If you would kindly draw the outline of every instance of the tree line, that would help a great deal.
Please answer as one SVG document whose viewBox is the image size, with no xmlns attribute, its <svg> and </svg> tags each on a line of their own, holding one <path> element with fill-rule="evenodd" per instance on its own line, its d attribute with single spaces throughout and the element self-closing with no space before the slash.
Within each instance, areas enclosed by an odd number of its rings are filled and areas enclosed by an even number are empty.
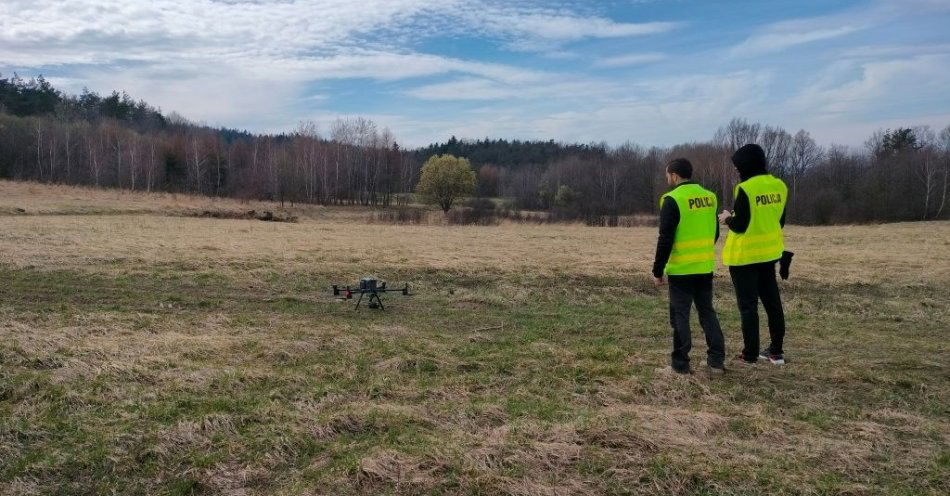
<svg viewBox="0 0 950 496">
<path fill-rule="evenodd" d="M 472 156 L 489 156 L 497 149 L 515 149 L 515 159 L 472 163 L 478 168 L 478 191 L 480 195 L 508 197 L 516 208 L 548 211 L 558 218 L 583 219 L 594 223 L 615 222 L 618 216 L 657 212 L 657 198 L 668 189 L 663 174 L 665 164 L 674 157 L 686 157 L 693 163 L 696 179 L 718 194 L 721 205 L 730 206 L 738 177 L 730 159 L 734 150 L 747 143 L 757 143 L 765 149 L 770 172 L 788 182 L 790 194 L 788 222 L 804 224 L 862 223 L 950 219 L 950 124 L 938 132 L 926 126 L 877 131 L 866 140 L 863 149 L 839 145 L 820 146 L 807 130 L 799 130 L 793 134 L 779 127 L 734 118 L 718 129 L 711 140 L 673 146 L 668 148 L 646 147 L 631 143 L 611 148 L 603 144 L 573 145 L 573 149 L 562 148 L 563 154 L 552 153 L 547 163 L 524 162 L 519 156 L 535 152 L 518 148 L 519 142 L 491 141 L 457 142 L 453 141 L 428 147 L 437 151 L 458 149 L 479 144 L 493 151 Z M 529 144 L 543 150 L 550 145 L 549 141 Z"/>
<path fill-rule="evenodd" d="M 420 168 L 412 153 L 401 150 L 390 131 L 365 118 L 339 119 L 330 125 L 329 136 L 323 137 L 314 122 L 301 122 L 293 132 L 274 135 L 257 135 L 231 129 L 214 128 L 191 122 L 176 113 L 166 115 L 142 101 L 137 102 L 124 93 L 114 92 L 106 98 L 87 90 L 77 97 L 61 93 L 41 77 L 27 81 L 16 77 L 0 79 L 0 178 L 150 191 L 159 190 L 253 199 L 330 204 L 387 205 L 406 199 L 398 194 L 412 191 Z"/>
<path fill-rule="evenodd" d="M 256 134 L 195 123 L 119 92 L 104 96 L 85 90 L 79 96 L 62 93 L 41 77 L 28 80 L 15 76 L 0 79 L 0 178 L 150 191 L 171 191 L 251 199 L 327 204 L 390 205 L 408 202 L 419 180 L 421 164 L 434 155 L 453 155 L 469 159 L 477 176 L 476 196 L 504 198 L 511 208 L 546 211 L 553 218 L 609 223 L 620 216 L 656 212 L 658 196 L 667 189 L 662 172 L 668 159 L 683 156 L 693 161 L 697 179 L 719 195 L 724 206 L 729 206 L 737 177 L 729 158 L 733 150 L 746 143 L 758 143 L 766 150 L 771 171 L 790 185 L 789 222 L 811 224 L 950 219 L 950 126 L 939 131 L 924 127 L 878 131 L 859 149 L 836 145 L 821 147 L 805 129 L 793 134 L 781 128 L 735 118 L 717 130 L 711 140 L 662 148 L 629 143 L 614 147 L 601 143 L 584 144 L 496 139 L 450 140 L 414 150 L 402 149 L 390 131 L 364 118 L 338 119 L 323 133 L 314 122 L 301 122 L 292 133 Z"/>
</svg>

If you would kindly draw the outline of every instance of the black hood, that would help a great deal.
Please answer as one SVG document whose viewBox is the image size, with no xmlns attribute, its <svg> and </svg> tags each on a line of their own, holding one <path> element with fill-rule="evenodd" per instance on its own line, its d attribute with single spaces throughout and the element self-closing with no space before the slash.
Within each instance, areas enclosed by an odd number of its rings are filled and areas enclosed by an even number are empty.
<svg viewBox="0 0 950 496">
<path fill-rule="evenodd" d="M 740 148 L 732 155 L 731 159 L 739 173 L 740 177 L 743 181 L 755 176 L 767 173 L 767 163 L 764 151 L 759 145 L 753 144 L 746 144 Z"/>
</svg>

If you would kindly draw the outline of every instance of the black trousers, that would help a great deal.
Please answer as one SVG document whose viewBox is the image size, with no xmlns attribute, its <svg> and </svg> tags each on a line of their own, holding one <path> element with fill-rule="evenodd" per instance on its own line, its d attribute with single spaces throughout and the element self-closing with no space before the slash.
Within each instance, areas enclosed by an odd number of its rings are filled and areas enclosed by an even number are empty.
<svg viewBox="0 0 950 496">
<path fill-rule="evenodd" d="M 713 306 L 712 274 L 700 274 L 696 275 L 668 275 L 670 303 L 670 321 L 673 331 L 673 350 L 671 354 L 671 365 L 675 370 L 684 371 L 689 369 L 689 352 L 691 348 L 690 314 L 691 306 L 695 302 L 701 326 L 704 332 L 707 345 L 707 364 L 712 367 L 723 368 L 725 355 L 724 338 L 716 312 Z"/>
<path fill-rule="evenodd" d="M 744 346 L 742 354 L 748 360 L 758 359 L 760 348 L 758 302 L 760 298 L 768 318 L 768 325 L 771 342 L 768 351 L 774 354 L 783 354 L 783 344 L 785 333 L 785 321 L 783 308 L 775 271 L 775 261 L 755 264 L 730 267 L 730 273 L 735 290 L 740 314 Z"/>
</svg>

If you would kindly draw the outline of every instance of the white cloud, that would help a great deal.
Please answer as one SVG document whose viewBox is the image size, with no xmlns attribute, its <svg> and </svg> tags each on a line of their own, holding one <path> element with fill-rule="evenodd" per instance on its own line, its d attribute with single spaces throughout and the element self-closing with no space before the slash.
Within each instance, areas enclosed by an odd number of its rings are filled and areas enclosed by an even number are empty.
<svg viewBox="0 0 950 496">
<path fill-rule="evenodd" d="M 940 129 L 950 123 L 947 112 L 919 115 L 900 109 L 908 100 L 896 99 L 896 118 L 854 117 L 866 110 L 871 110 L 891 95 L 914 94 L 920 88 L 920 101 L 934 101 L 936 91 L 950 83 L 940 68 L 950 68 L 946 60 L 918 60 L 908 65 L 899 61 L 871 63 L 865 72 L 864 64 L 843 64 L 817 80 L 810 94 L 803 93 L 787 101 L 772 94 L 776 76 L 767 71 L 742 71 L 726 73 L 683 74 L 665 77 L 640 77 L 635 80 L 615 81 L 578 78 L 541 84 L 511 84 L 477 78 L 466 78 L 414 88 L 408 92 L 414 97 L 429 100 L 480 100 L 484 105 L 415 119 L 404 115 L 382 114 L 367 116 L 395 130 L 401 143 L 411 146 L 423 145 L 455 135 L 461 137 L 501 137 L 527 139 L 557 139 L 566 141 L 622 143 L 629 140 L 649 145 L 671 145 L 685 141 L 710 139 L 716 128 L 735 115 L 793 130 L 805 127 L 824 143 L 834 141 L 859 146 L 875 128 L 927 124 Z M 934 79 L 928 90 L 912 82 L 926 77 Z M 328 121 L 337 116 L 331 113 L 318 113 L 316 118 Z M 836 105 L 851 105 L 849 109 L 838 111 Z M 923 73 L 928 64 L 934 71 Z M 896 77 L 906 71 L 906 79 Z"/>
<path fill-rule="evenodd" d="M 495 100 L 512 98 L 519 95 L 518 88 L 485 79 L 478 79 L 467 78 L 458 80 L 421 86 L 407 91 L 406 94 L 420 99 L 431 100 Z"/>
<path fill-rule="evenodd" d="M 148 2 L 133 0 L 76 0 L 68 2 L 54 0 L 10 1 L 0 3 L 0 63 L 25 66 L 80 63 L 87 64 L 132 61 L 156 62 L 182 58 L 233 61 L 245 58 L 302 57 L 334 54 L 342 48 L 354 46 L 362 35 L 374 30 L 394 29 L 406 18 L 426 12 L 432 2 L 422 0 L 367 0 L 359 4 L 342 0 L 225 3 L 208 0 L 155 0 Z"/>
<path fill-rule="evenodd" d="M 413 53 L 371 52 L 354 51 L 355 53 L 316 58 L 289 59 L 260 59 L 242 62 L 242 67 L 253 74 L 265 76 L 273 71 L 278 71 L 285 76 L 301 80 L 339 79 L 346 78 L 368 78 L 387 81 L 457 72 L 482 76 L 503 81 L 514 82 L 536 81 L 545 76 L 543 72 L 505 65 L 472 61 L 434 55 Z"/>
<path fill-rule="evenodd" d="M 248 78 L 233 78 L 231 71 L 220 72 L 221 68 L 209 67 L 202 72 L 185 78 L 167 77 L 155 74 L 144 68 L 110 72 L 96 70 L 83 73 L 84 85 L 95 91 L 106 93 L 115 88 L 121 88 L 136 98 L 147 94 L 146 101 L 166 112 L 175 111 L 187 118 L 214 126 L 245 128 L 263 131 L 285 130 L 306 116 L 306 106 L 295 105 L 295 100 L 303 91 L 302 85 L 290 83 L 275 86 L 271 81 Z"/>
<path fill-rule="evenodd" d="M 865 62 L 844 61 L 832 65 L 811 84 L 805 87 L 790 101 L 789 110 L 806 113 L 816 118 L 823 118 L 856 114 L 887 106 L 890 100 L 906 107 L 917 102 L 937 101 L 944 95 L 950 83 L 950 53 L 920 55 L 907 58 L 881 59 Z"/>
<path fill-rule="evenodd" d="M 488 5 L 476 3 L 461 11 L 465 21 L 489 36 L 497 36 L 506 39 L 509 47 L 518 50 L 534 52 L 558 52 L 557 48 L 566 43 L 590 38 L 597 39 L 630 37 L 655 35 L 669 32 L 681 26 L 680 22 L 656 22 L 630 23 L 618 22 L 596 15 L 583 15 L 542 7 L 532 8 Z"/>
<path fill-rule="evenodd" d="M 849 35 L 915 15 L 939 14 L 950 10 L 950 3 L 946 0 L 872 0 L 870 3 L 836 13 L 806 18 L 786 20 L 767 25 L 758 29 L 744 41 L 730 49 L 733 56 L 752 56 L 781 51 L 795 46 L 842 37 Z"/>
<path fill-rule="evenodd" d="M 345 0 L 257 2 L 248 1 L 174 0 L 75 0 L 67 3 L 53 0 L 6 0 L 0 4 L 0 67 L 29 68 L 60 66 L 61 81 L 74 91 L 83 85 L 105 93 L 117 87 L 167 110 L 175 110 L 195 120 L 231 125 L 261 121 L 259 128 L 266 128 L 282 116 L 290 125 L 300 117 L 291 102 L 302 93 L 306 82 L 330 79 L 367 78 L 382 81 L 457 73 L 509 83 L 537 82 L 545 75 L 538 71 L 506 65 L 419 53 L 367 41 L 368 33 L 416 29 L 408 22 L 415 17 L 427 18 L 434 7 L 451 9 L 453 1 L 435 3 L 429 0 L 368 0 L 358 4 Z"/>
<path fill-rule="evenodd" d="M 494 0 L 365 0 L 359 3 L 348 0 L 71 0 L 6 0 L 0 3 L 0 67 L 25 69 L 58 66 L 59 80 L 74 91 L 83 85 L 104 93 L 118 88 L 169 111 L 173 109 L 195 120 L 227 125 L 261 122 L 255 129 L 267 129 L 282 119 L 292 125 L 306 110 L 297 108 L 307 83 L 322 80 L 361 78 L 383 81 L 442 75 L 463 76 L 458 81 L 418 88 L 411 94 L 429 100 L 513 98 L 529 92 L 561 95 L 584 90 L 582 83 L 555 83 L 564 78 L 541 70 L 416 52 L 406 47 L 421 36 L 476 33 L 522 49 L 535 43 L 550 47 L 586 38 L 638 36 L 666 32 L 676 26 L 672 23 L 622 23 L 552 2 L 529 0 L 515 4 Z M 548 50 L 567 57 L 569 50 Z M 321 100 L 310 100 L 310 109 Z"/>
<path fill-rule="evenodd" d="M 660 53 L 635 53 L 633 54 L 622 55 L 602 58 L 594 62 L 593 66 L 605 68 L 614 68 L 645 64 L 665 60 L 667 56 Z"/>
<path fill-rule="evenodd" d="M 950 53 L 950 43 L 936 43 L 934 44 L 882 44 L 864 45 L 846 49 L 840 53 L 839 58 L 844 60 L 861 59 L 870 59 L 875 60 L 888 57 L 896 58 L 899 57 L 911 57 L 919 55 L 934 54 L 943 54 Z"/>
<path fill-rule="evenodd" d="M 786 20 L 769 24 L 757 29 L 745 40 L 731 49 L 731 55 L 739 57 L 759 55 L 782 51 L 795 46 L 843 37 L 876 27 L 910 15 L 945 10 L 930 4 L 948 3 L 944 0 L 872 0 L 870 3 L 830 14 L 812 17 Z"/>
<path fill-rule="evenodd" d="M 520 100 L 555 99 L 561 104 L 576 101 L 593 101 L 622 96 L 625 86 L 616 82 L 559 74 L 532 81 L 506 82 L 475 78 L 465 78 L 446 82 L 420 86 L 406 91 L 407 95 L 426 100 L 487 100 L 516 99 Z"/>
<path fill-rule="evenodd" d="M 850 119 L 820 119 L 807 122 L 805 126 L 821 145 L 829 145 L 836 142 L 854 147 L 863 146 L 864 141 L 876 131 L 882 129 L 893 129 L 901 127 L 928 126 L 938 131 L 950 125 L 950 113 L 936 113 L 923 115 L 905 114 L 899 117 L 884 119 L 858 120 Z"/>
<path fill-rule="evenodd" d="M 514 6 L 492 0 L 469 2 L 461 0 L 367 0 L 358 3 L 347 0 L 289 1 L 139 0 L 7 0 L 0 4 L 0 67 L 31 68 L 54 66 L 83 66 L 81 73 L 113 81 L 130 92 L 141 87 L 147 91 L 136 96 L 162 100 L 148 81 L 131 81 L 134 75 L 178 82 L 191 81 L 196 85 L 207 83 L 207 74 L 215 74 L 227 84 L 255 87 L 267 81 L 285 91 L 310 80 L 364 78 L 385 81 L 453 73 L 465 74 L 510 84 L 538 83 L 547 76 L 543 72 L 518 67 L 408 51 L 398 46 L 371 41 L 375 36 L 393 40 L 442 32 L 449 25 L 453 30 L 482 32 L 509 42 L 530 44 L 538 40 L 560 42 L 592 37 L 631 36 L 662 32 L 671 28 L 672 23 L 618 23 L 604 18 L 544 7 L 533 0 Z"/>
<path fill-rule="evenodd" d="M 733 56 L 751 56 L 780 51 L 797 45 L 840 37 L 869 28 L 872 24 L 866 21 L 862 22 L 856 19 L 839 16 L 828 16 L 819 18 L 785 21 L 773 24 L 757 32 L 741 43 L 733 48 L 731 52 Z"/>
<path fill-rule="evenodd" d="M 6 0 L 0 4 L 0 64 L 25 67 L 65 64 L 105 64 L 126 61 L 155 63 L 183 58 L 196 60 L 209 59 L 230 63 L 243 60 L 320 60 L 330 56 L 348 54 L 354 50 L 399 51 L 393 45 L 371 40 L 383 36 L 391 40 L 405 40 L 436 34 L 477 32 L 512 43 L 563 42 L 589 38 L 623 37 L 662 33 L 676 27 L 671 22 L 619 23 L 605 18 L 534 6 L 535 0 L 516 7 L 493 0 L 364 0 L 360 2 L 345 0 L 230 1 L 198 0 L 70 0 Z"/>
<path fill-rule="evenodd" d="M 262 131 L 284 131 L 302 119 L 335 119 L 333 84 L 311 85 L 316 81 L 372 80 L 380 84 L 366 84 L 381 108 L 408 108 L 398 113 L 381 110 L 366 116 L 391 127 L 402 141 L 418 145 L 450 135 L 511 137 L 662 144 L 709 137 L 715 128 L 736 114 L 770 123 L 824 129 L 865 129 L 858 124 L 902 115 L 901 108 L 934 102 L 933 115 L 946 114 L 945 88 L 950 85 L 950 56 L 945 35 L 929 34 L 930 46 L 896 39 L 891 46 L 849 47 L 848 35 L 884 29 L 890 19 L 908 19 L 946 11 L 950 2 L 933 0 L 872 0 L 871 7 L 811 18 L 788 20 L 760 27 L 739 45 L 721 52 L 699 47 L 692 54 L 656 53 L 646 42 L 626 53 L 618 43 L 598 42 L 596 47 L 614 46 L 599 58 L 590 54 L 590 45 L 578 41 L 654 36 L 672 32 L 680 22 L 621 22 L 603 16 L 602 3 L 570 0 L 251 0 L 1 0 L 0 5 L 0 68 L 52 72 L 56 84 L 77 92 L 83 85 L 104 93 L 116 88 L 198 121 Z M 820 52 L 815 68 L 829 55 L 836 61 L 815 76 L 789 73 L 780 56 L 766 59 L 757 71 L 744 71 L 743 56 L 774 54 L 797 46 L 835 39 L 842 47 L 836 53 Z M 476 53 L 471 60 L 447 49 L 444 55 L 422 53 L 419 47 L 432 38 L 470 41 L 532 54 L 508 53 L 501 64 Z M 653 67 L 638 68 L 636 77 L 614 70 L 609 78 L 589 74 L 591 68 L 620 68 L 652 63 L 676 56 L 672 76 L 657 77 Z"/>
<path fill-rule="evenodd" d="M 473 32 L 489 37 L 508 41 L 511 46 L 521 47 L 531 45 L 559 46 L 564 43 L 585 39 L 598 39 L 646 36 L 667 33 L 682 26 L 683 22 L 618 22 L 597 13 L 598 2 L 556 0 L 471 0 L 455 2 L 454 8 L 441 8 L 437 11 L 436 18 L 444 21 L 450 28 L 464 33 Z"/>
<path fill-rule="evenodd" d="M 501 102 L 447 118 L 426 121 L 424 125 L 398 128 L 409 144 L 422 144 L 436 140 L 443 140 L 451 134 L 467 137 L 501 137 L 529 139 L 548 139 L 552 137 L 567 141 L 620 143 L 631 140 L 647 144 L 666 145 L 685 140 L 708 139 L 714 129 L 734 115 L 758 116 L 766 111 L 762 106 L 771 77 L 768 73 L 742 71 L 728 74 L 697 74 L 685 76 L 642 79 L 634 82 L 605 82 L 593 80 L 582 80 L 524 90 L 532 97 L 516 96 L 524 101 L 515 107 Z M 433 85 L 432 92 L 417 96 L 438 97 L 441 90 L 447 96 L 452 94 L 451 87 Z M 462 81 L 458 84 L 472 84 L 468 91 L 497 91 L 494 87 Z"/>
<path fill-rule="evenodd" d="M 576 40 L 584 38 L 605 38 L 637 36 L 664 33 L 674 29 L 679 24 L 668 22 L 631 23 L 618 23 L 608 19 L 597 17 L 582 17 L 538 14 L 516 16 L 514 19 L 509 18 L 505 21 L 511 25 L 508 29 L 514 32 L 529 34 L 543 39 L 556 40 Z"/>
<path fill-rule="evenodd" d="M 796 45 L 839 37 L 860 31 L 867 26 L 851 25 L 825 28 L 813 28 L 803 31 L 799 31 L 793 27 L 787 27 L 785 32 L 774 32 L 764 33 L 753 37 L 736 47 L 734 54 L 752 55 L 778 51 Z"/>
</svg>

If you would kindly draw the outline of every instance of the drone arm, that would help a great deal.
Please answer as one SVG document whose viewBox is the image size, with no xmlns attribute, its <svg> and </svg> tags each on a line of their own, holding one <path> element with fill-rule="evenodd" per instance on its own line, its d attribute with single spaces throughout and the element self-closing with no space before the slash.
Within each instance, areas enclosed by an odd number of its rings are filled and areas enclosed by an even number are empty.
<svg viewBox="0 0 950 496">
<path fill-rule="evenodd" d="M 386 289 L 388 288 L 380 287 L 374 291 L 380 293 L 385 292 L 399 292 L 406 296 L 410 296 L 408 284 L 401 288 L 392 288 Z M 367 290 L 367 292 L 375 292 L 371 291 Z"/>
</svg>

